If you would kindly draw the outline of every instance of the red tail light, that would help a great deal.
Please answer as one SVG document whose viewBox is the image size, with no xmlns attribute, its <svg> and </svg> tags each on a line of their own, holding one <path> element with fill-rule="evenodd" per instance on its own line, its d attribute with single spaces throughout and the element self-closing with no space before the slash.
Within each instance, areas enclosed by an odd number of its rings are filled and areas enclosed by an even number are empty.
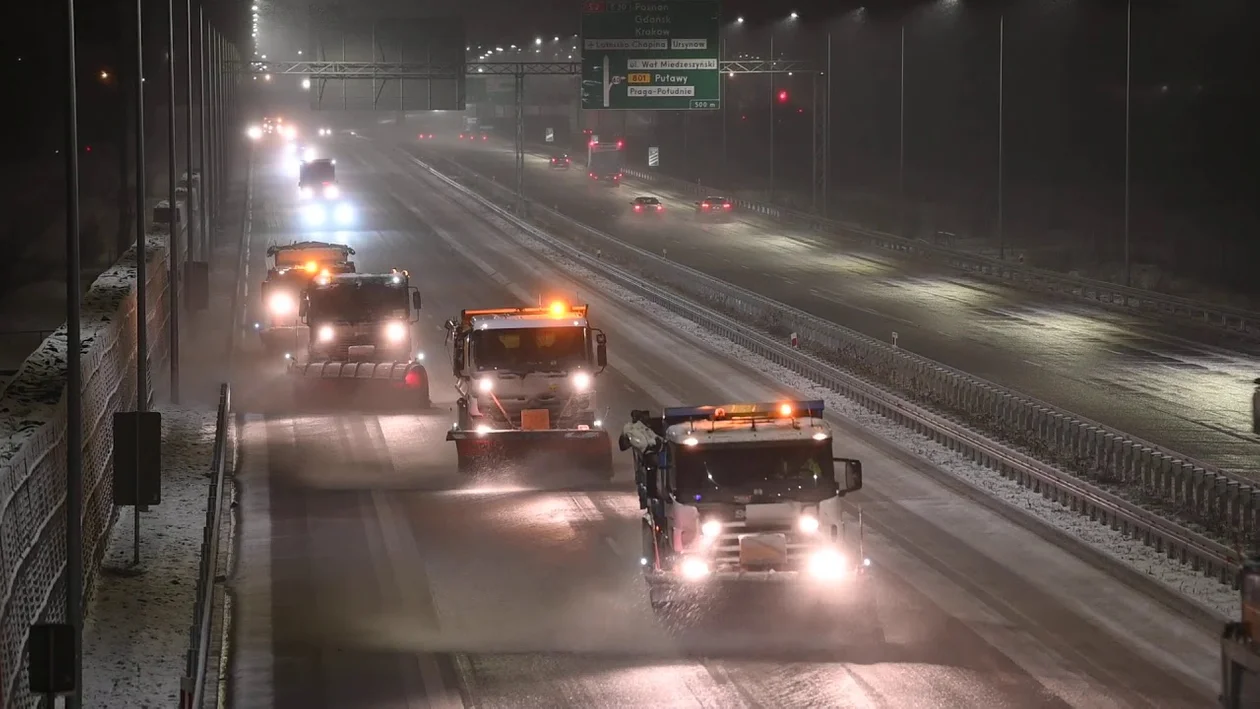
<svg viewBox="0 0 1260 709">
<path fill-rule="evenodd" d="M 635 211 L 641 211 L 642 209 L 641 205 L 635 205 L 634 208 Z"/>
<path fill-rule="evenodd" d="M 723 206 L 724 209 L 728 210 L 732 209 L 732 204 L 730 203 L 724 203 Z"/>
<path fill-rule="evenodd" d="M 420 386 L 423 382 L 423 377 L 420 370 L 418 368 L 407 371 L 404 378 L 404 382 L 406 386 L 413 388 Z"/>
<path fill-rule="evenodd" d="M 659 211 L 663 211 L 663 205 L 656 205 L 656 210 Z"/>
<path fill-rule="evenodd" d="M 489 138 L 486 136 L 482 136 L 482 140 L 485 141 Z"/>
<path fill-rule="evenodd" d="M 706 202 L 701 205 L 702 210 L 706 210 L 710 209 L 711 205 L 710 204 Z"/>
</svg>

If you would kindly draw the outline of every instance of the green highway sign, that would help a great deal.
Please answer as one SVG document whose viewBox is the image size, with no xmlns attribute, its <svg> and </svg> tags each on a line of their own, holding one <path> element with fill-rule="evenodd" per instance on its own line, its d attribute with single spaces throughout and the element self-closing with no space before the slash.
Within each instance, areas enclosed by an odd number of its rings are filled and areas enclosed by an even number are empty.
<svg viewBox="0 0 1260 709">
<path fill-rule="evenodd" d="M 713 110 L 721 107 L 721 84 L 719 66 L 719 0 L 584 0 L 582 22 L 582 78 L 581 97 L 583 109 L 638 110 Z"/>
</svg>

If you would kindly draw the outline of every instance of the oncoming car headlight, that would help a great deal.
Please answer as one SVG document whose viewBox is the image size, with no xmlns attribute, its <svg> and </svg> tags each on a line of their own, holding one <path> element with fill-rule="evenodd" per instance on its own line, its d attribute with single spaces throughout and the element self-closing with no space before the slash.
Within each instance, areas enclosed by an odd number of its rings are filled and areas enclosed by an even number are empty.
<svg viewBox="0 0 1260 709">
<path fill-rule="evenodd" d="M 391 322 L 386 325 L 385 332 L 385 336 L 388 341 L 395 344 L 401 343 L 407 338 L 407 328 L 405 324 L 400 322 Z"/>
<path fill-rule="evenodd" d="M 572 375 L 572 384 L 577 391 L 585 391 L 589 389 L 591 385 L 591 377 L 588 373 L 579 371 Z"/>
<path fill-rule="evenodd" d="M 318 338 L 319 342 L 324 343 L 332 342 L 335 338 L 335 331 L 332 326 L 324 325 L 318 331 Z"/>
<path fill-rule="evenodd" d="M 296 309 L 297 304 L 295 299 L 288 293 L 273 293 L 268 300 L 268 309 L 274 315 L 280 316 L 292 314 Z"/>
</svg>

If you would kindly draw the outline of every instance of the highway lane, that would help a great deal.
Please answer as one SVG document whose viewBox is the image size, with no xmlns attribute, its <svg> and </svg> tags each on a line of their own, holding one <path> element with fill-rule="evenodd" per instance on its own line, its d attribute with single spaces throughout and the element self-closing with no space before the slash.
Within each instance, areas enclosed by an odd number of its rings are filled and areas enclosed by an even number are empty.
<svg viewBox="0 0 1260 709">
<path fill-rule="evenodd" d="M 569 171 L 552 170 L 538 154 L 526 157 L 528 195 L 599 229 L 687 265 L 888 342 L 895 331 L 900 346 L 1223 468 L 1260 476 L 1260 438 L 1251 433 L 1250 408 L 1251 381 L 1260 373 L 1260 345 L 1178 323 L 1162 323 L 1078 302 L 1060 300 L 943 271 L 923 262 L 902 260 L 837 237 L 790 229 L 748 213 L 728 225 L 696 221 L 690 199 L 629 180 L 621 189 L 609 189 L 589 181 L 580 165 Z M 508 185 L 514 180 L 511 149 L 501 141 L 482 148 L 441 140 L 407 147 L 422 154 L 449 156 Z M 663 219 L 633 215 L 628 202 L 638 194 L 656 194 L 667 204 Z"/>
<path fill-rule="evenodd" d="M 462 706 L 506 707 L 743 706 L 1003 707 L 1202 706 L 1210 697 L 1212 637 L 1116 581 L 921 477 L 909 462 L 856 437 L 841 447 L 867 462 L 868 549 L 876 568 L 860 616 L 838 609 L 822 615 L 752 606 L 717 606 L 659 620 L 650 610 L 637 568 L 637 503 L 629 486 L 628 455 L 617 454 L 617 482 L 605 486 L 558 470 L 553 479 L 517 479 L 510 472 L 468 481 L 455 475 L 453 450 L 442 440 L 454 395 L 441 366 L 439 323 L 460 309 L 566 293 L 591 302 L 593 317 L 610 335 L 612 365 L 599 382 L 616 431 L 629 409 L 689 401 L 780 398 L 783 389 L 681 336 L 658 332 L 641 316 L 548 272 L 547 265 L 418 182 L 364 141 L 335 146 L 343 182 L 362 206 L 362 226 L 334 235 L 356 247 L 361 268 L 409 267 L 427 302 L 417 332 L 429 356 L 435 410 L 417 415 L 296 416 L 248 413 L 242 434 L 241 552 L 235 588 L 233 706 L 297 707 Z M 263 245 L 291 238 L 286 179 L 258 179 L 251 273 L 258 273 Z M 275 371 L 261 362 L 244 387 L 260 406 Z"/>
</svg>

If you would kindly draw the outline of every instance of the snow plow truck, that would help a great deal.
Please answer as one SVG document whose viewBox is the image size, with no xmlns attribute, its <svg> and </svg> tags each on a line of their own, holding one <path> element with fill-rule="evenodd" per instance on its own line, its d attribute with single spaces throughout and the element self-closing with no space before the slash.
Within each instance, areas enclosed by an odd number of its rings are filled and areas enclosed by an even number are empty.
<svg viewBox="0 0 1260 709">
<path fill-rule="evenodd" d="M 298 313 L 308 331 L 306 350 L 286 355 L 295 402 L 299 405 L 356 410 L 400 409 L 409 410 L 430 408 L 429 382 L 422 355 L 414 349 L 412 327 L 417 320 L 422 301 L 417 289 L 410 285 L 407 271 L 397 270 L 380 274 L 343 273 L 318 276 L 304 294 Z"/>
<path fill-rule="evenodd" d="M 458 393 L 457 418 L 446 439 L 455 442 L 460 471 L 468 472 L 502 465 L 554 470 L 579 470 L 609 481 L 613 476 L 611 443 L 596 408 L 596 380 L 607 365 L 606 335 L 588 323 L 588 307 L 557 302 L 545 307 L 521 307 L 462 311 L 459 318 L 445 323 Z"/>
<path fill-rule="evenodd" d="M 300 346 L 299 333 L 305 329 L 298 313 L 303 292 L 319 276 L 355 272 L 355 266 L 350 257 L 355 254 L 354 249 L 345 245 L 313 241 L 304 241 L 281 245 L 270 245 L 267 250 L 267 256 L 271 261 L 266 277 L 260 287 L 263 307 L 262 317 L 254 326 L 267 352 L 274 354 L 295 350 Z"/>
</svg>

